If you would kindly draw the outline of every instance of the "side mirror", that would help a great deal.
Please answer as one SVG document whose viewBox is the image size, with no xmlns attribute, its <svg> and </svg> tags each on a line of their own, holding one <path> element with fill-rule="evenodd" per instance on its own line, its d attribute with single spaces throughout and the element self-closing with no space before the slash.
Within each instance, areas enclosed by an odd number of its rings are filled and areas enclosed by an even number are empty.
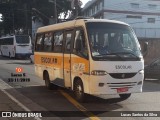
<svg viewBox="0 0 160 120">
<path fill-rule="evenodd" d="M 145 42 L 143 47 L 143 51 L 142 52 L 144 58 L 147 54 L 148 52 L 148 42 Z"/>
</svg>

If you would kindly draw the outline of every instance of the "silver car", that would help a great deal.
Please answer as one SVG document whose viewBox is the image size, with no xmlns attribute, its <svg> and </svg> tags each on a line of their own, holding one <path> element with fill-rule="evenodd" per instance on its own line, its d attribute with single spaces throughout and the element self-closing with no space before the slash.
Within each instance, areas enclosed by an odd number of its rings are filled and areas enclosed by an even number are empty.
<svg viewBox="0 0 160 120">
<path fill-rule="evenodd" d="M 145 71 L 144 76 L 145 74 L 145 78 L 159 79 L 160 79 L 160 58 L 157 59 L 150 64 L 144 67 L 146 68 L 144 69 Z"/>
</svg>

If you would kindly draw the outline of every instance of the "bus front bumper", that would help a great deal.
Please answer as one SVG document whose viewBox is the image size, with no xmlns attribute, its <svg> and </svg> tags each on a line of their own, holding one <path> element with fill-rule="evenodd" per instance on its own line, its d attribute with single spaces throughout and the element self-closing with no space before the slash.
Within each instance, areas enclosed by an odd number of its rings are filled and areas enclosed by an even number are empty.
<svg viewBox="0 0 160 120">
<path fill-rule="evenodd" d="M 16 53 L 15 56 L 17 58 L 29 58 L 31 54 L 32 56 L 32 53 Z"/>
<path fill-rule="evenodd" d="M 118 94 L 133 93 L 137 93 L 142 92 L 142 90 L 144 74 L 138 74 L 134 76 L 134 77 L 126 79 L 115 79 L 108 75 L 109 76 L 102 77 L 98 77 L 92 76 L 90 80 L 92 80 L 91 84 L 90 85 L 90 94 L 95 95 L 109 95 Z"/>
</svg>

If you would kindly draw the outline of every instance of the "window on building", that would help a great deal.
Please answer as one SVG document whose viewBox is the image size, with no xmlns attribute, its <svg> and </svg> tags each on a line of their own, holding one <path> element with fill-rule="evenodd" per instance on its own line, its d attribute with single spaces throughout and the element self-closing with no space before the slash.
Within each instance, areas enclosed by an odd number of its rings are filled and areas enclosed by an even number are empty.
<svg viewBox="0 0 160 120">
<path fill-rule="evenodd" d="M 148 18 L 148 23 L 155 23 L 155 18 Z"/>
<path fill-rule="evenodd" d="M 100 3 L 98 3 L 98 10 L 100 10 Z"/>
<path fill-rule="evenodd" d="M 157 5 L 152 4 L 148 4 L 149 9 L 156 9 L 157 7 Z"/>
<path fill-rule="evenodd" d="M 139 4 L 137 3 L 131 3 L 131 7 L 134 8 L 139 8 Z"/>
<path fill-rule="evenodd" d="M 100 4 L 100 9 L 101 11 L 103 7 L 103 3 L 102 2 L 98 3 Z"/>
<path fill-rule="evenodd" d="M 95 7 L 93 6 L 92 10 L 92 14 L 95 14 Z"/>
<path fill-rule="evenodd" d="M 100 9 L 100 3 L 97 3 L 96 8 L 98 12 Z"/>
<path fill-rule="evenodd" d="M 142 19 L 142 16 L 131 15 L 127 15 L 126 18 L 133 18 L 138 19 Z"/>
<path fill-rule="evenodd" d="M 88 10 L 85 12 L 85 16 L 88 16 Z"/>
<path fill-rule="evenodd" d="M 89 12 L 89 16 L 93 15 L 92 14 L 92 9 L 90 9 Z"/>
</svg>

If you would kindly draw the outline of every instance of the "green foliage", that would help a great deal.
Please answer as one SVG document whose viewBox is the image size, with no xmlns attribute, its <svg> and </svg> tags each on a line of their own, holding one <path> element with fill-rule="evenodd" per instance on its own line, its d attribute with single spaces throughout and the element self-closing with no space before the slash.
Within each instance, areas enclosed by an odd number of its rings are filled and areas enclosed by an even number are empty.
<svg viewBox="0 0 160 120">
<path fill-rule="evenodd" d="M 52 3 L 48 1 L 50 0 L 7 0 L 4 2 L 2 4 L 0 0 L 0 12 L 3 16 L 3 20 L 0 25 L 0 31 L 4 31 L 5 34 L 14 32 L 14 30 L 22 29 L 26 30 L 27 33 L 30 30 L 31 33 L 31 28 L 32 16 L 34 16 L 34 20 L 37 19 L 41 19 L 44 25 L 48 25 L 49 24 L 49 20 L 50 18 L 54 18 L 55 14 L 54 9 L 54 2 Z M 67 0 L 57 0 L 57 16 L 61 16 L 59 15 L 63 12 L 65 16 L 67 15 L 68 11 L 72 11 L 70 4 L 71 3 Z M 33 10 L 33 8 L 35 9 L 37 10 Z"/>
</svg>

